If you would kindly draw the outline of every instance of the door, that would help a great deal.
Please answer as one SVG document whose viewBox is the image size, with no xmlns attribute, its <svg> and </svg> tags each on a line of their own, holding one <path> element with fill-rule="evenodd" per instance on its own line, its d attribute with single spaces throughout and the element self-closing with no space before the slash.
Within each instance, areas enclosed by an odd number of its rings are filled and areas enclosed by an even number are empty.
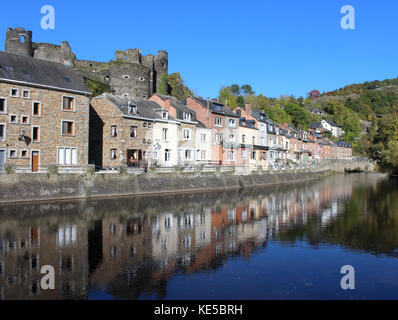
<svg viewBox="0 0 398 320">
<path fill-rule="evenodd" d="M 5 149 L 1 149 L 0 152 L 0 172 L 4 171 L 3 170 L 3 166 L 6 162 L 6 151 Z"/>
<path fill-rule="evenodd" d="M 32 151 L 32 172 L 38 172 L 39 170 L 39 151 Z"/>
</svg>

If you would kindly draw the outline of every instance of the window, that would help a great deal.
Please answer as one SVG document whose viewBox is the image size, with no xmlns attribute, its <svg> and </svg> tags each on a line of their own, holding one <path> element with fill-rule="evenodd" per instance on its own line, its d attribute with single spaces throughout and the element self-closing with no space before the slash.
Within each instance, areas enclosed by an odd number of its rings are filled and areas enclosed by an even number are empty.
<svg viewBox="0 0 398 320">
<path fill-rule="evenodd" d="M 32 141 L 35 142 L 39 142 L 40 140 L 40 128 L 38 127 L 32 127 Z"/>
<path fill-rule="evenodd" d="M 201 156 L 201 160 L 205 160 L 206 158 L 206 150 L 201 150 L 200 154 Z"/>
<path fill-rule="evenodd" d="M 21 150 L 21 158 L 25 159 L 29 158 L 29 155 L 28 150 Z"/>
<path fill-rule="evenodd" d="M 5 114 L 3 113 L 7 113 L 7 100 L 4 98 L 0 98 L 0 113 Z"/>
<path fill-rule="evenodd" d="M 26 99 L 30 99 L 30 91 L 28 90 L 22 90 L 22 98 Z"/>
<path fill-rule="evenodd" d="M 58 165 L 77 165 L 77 148 L 63 147 L 59 147 L 58 150 Z"/>
<path fill-rule="evenodd" d="M 163 128 L 162 133 L 162 139 L 163 141 L 167 141 L 167 135 L 168 129 L 167 128 Z"/>
<path fill-rule="evenodd" d="M 191 114 L 186 112 L 184 112 L 183 115 L 183 119 L 189 121 L 191 121 Z"/>
<path fill-rule="evenodd" d="M 242 159 L 245 160 L 246 160 L 246 150 L 242 150 Z"/>
<path fill-rule="evenodd" d="M 192 160 L 192 150 L 187 149 L 185 152 L 185 160 Z"/>
<path fill-rule="evenodd" d="M 41 116 L 41 103 L 39 102 L 33 102 L 32 111 L 32 115 L 37 117 Z"/>
<path fill-rule="evenodd" d="M 30 123 L 29 118 L 30 117 L 26 115 L 22 115 L 21 118 L 21 124 L 29 125 L 28 124 Z"/>
<path fill-rule="evenodd" d="M 183 129 L 183 140 L 191 140 L 191 130 L 189 129 Z"/>
<path fill-rule="evenodd" d="M 169 149 L 165 149 L 165 162 L 169 162 L 171 158 L 171 150 Z"/>
<path fill-rule="evenodd" d="M 215 120 L 215 125 L 218 126 L 222 126 L 222 119 L 220 117 L 216 117 Z"/>
<path fill-rule="evenodd" d="M 245 135 L 242 135 L 242 143 L 245 143 Z"/>
<path fill-rule="evenodd" d="M 164 111 L 162 113 L 162 118 L 164 119 L 168 119 L 168 113 Z"/>
<path fill-rule="evenodd" d="M 6 137 L 6 125 L 4 124 L 0 124 L 0 139 L 5 139 Z"/>
<path fill-rule="evenodd" d="M 19 97 L 19 90 L 15 88 L 12 88 L 10 93 L 11 97 Z"/>
<path fill-rule="evenodd" d="M 252 151 L 250 154 L 250 158 L 251 160 L 255 160 L 256 158 L 256 151 Z"/>
<path fill-rule="evenodd" d="M 15 149 L 10 149 L 9 152 L 9 158 L 11 159 L 15 159 L 19 158 L 17 156 L 17 150 Z"/>
<path fill-rule="evenodd" d="M 14 114 L 12 114 L 11 113 L 9 122 L 13 124 L 17 124 L 18 122 L 18 116 Z"/>
<path fill-rule="evenodd" d="M 139 114 L 138 113 L 138 107 L 134 105 L 129 105 L 128 108 L 128 114 L 133 115 Z"/>
<path fill-rule="evenodd" d="M 229 150 L 231 151 L 228 151 L 228 161 L 234 161 L 235 159 L 235 155 L 233 150 Z"/>
<path fill-rule="evenodd" d="M 217 134 L 216 133 L 215 138 L 216 143 L 221 143 L 223 141 L 223 137 L 222 134 Z"/>
<path fill-rule="evenodd" d="M 117 137 L 117 126 L 111 126 L 111 130 L 110 133 L 111 137 Z"/>
<path fill-rule="evenodd" d="M 66 111 L 73 111 L 75 108 L 75 99 L 73 97 L 69 97 L 65 96 L 63 98 L 63 107 L 62 109 Z"/>
<path fill-rule="evenodd" d="M 236 125 L 236 120 L 234 119 L 229 119 L 229 127 L 235 127 Z"/>
<path fill-rule="evenodd" d="M 230 143 L 233 143 L 234 141 L 234 136 L 235 135 L 231 134 L 230 133 L 229 138 Z"/>
<path fill-rule="evenodd" d="M 135 126 L 131 126 L 130 129 L 130 137 L 133 138 L 137 138 L 137 127 Z"/>
<path fill-rule="evenodd" d="M 201 134 L 201 142 L 204 142 L 202 143 L 206 142 L 207 139 L 206 138 L 207 135 L 205 134 Z"/>
<path fill-rule="evenodd" d="M 110 155 L 110 159 L 117 159 L 116 150 L 117 149 L 111 149 Z"/>
<path fill-rule="evenodd" d="M 254 136 L 252 138 L 252 144 L 255 145 L 256 144 L 256 140 Z"/>
<path fill-rule="evenodd" d="M 67 135 L 71 136 L 74 135 L 74 122 L 72 121 L 62 121 L 62 130 L 61 134 L 63 135 Z"/>
<path fill-rule="evenodd" d="M 129 79 L 129 75 L 124 75 L 123 78 L 125 79 Z"/>
</svg>

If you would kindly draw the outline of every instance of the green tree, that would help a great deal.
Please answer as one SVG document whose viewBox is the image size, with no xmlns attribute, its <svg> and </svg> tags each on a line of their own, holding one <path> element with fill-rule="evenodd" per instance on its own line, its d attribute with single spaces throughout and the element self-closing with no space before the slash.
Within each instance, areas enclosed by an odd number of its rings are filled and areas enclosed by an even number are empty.
<svg viewBox="0 0 398 320">
<path fill-rule="evenodd" d="M 246 96 L 252 95 L 256 94 L 255 93 L 252 88 L 251 85 L 247 84 L 241 86 L 241 90 L 242 94 Z"/>
<path fill-rule="evenodd" d="M 236 96 L 233 93 L 231 87 L 227 86 L 226 87 L 222 87 L 219 92 L 219 101 L 222 103 L 227 105 L 233 109 L 237 107 L 238 105 Z"/>
<path fill-rule="evenodd" d="M 232 84 L 230 87 L 232 92 L 235 96 L 239 96 L 240 94 L 241 89 L 239 85 L 237 84 Z"/>
<path fill-rule="evenodd" d="M 288 102 L 284 110 L 287 114 L 291 116 L 292 122 L 295 127 L 299 127 L 308 128 L 310 121 L 311 118 L 309 113 L 308 110 L 292 102 Z"/>
</svg>

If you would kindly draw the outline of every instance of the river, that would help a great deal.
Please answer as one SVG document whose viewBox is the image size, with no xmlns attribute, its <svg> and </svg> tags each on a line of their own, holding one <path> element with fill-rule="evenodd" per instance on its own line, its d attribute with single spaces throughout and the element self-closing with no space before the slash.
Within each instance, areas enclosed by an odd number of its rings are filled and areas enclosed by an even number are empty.
<svg viewBox="0 0 398 320">
<path fill-rule="evenodd" d="M 242 190 L 155 197 L 139 197 L 0 205 L 0 299 L 234 299 L 398 299 L 398 181 L 376 174 L 338 174 L 303 184 L 292 184 Z M 344 265 L 351 265 L 355 271 L 355 290 L 343 290 L 340 283 L 343 276 L 340 272 Z M 41 266 L 53 266 L 55 289 L 46 290 L 41 286 Z"/>
</svg>

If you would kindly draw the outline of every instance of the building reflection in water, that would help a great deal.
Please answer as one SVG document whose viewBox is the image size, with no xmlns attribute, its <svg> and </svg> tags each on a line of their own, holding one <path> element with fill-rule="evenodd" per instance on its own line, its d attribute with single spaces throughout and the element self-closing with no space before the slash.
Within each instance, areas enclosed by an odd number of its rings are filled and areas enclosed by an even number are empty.
<svg viewBox="0 0 398 320">
<path fill-rule="evenodd" d="M 323 229 L 332 223 L 344 208 L 345 201 L 351 198 L 354 188 L 358 183 L 358 176 L 333 176 L 311 184 L 271 187 L 254 190 L 232 191 L 217 193 L 147 198 L 132 198 L 62 202 L 47 204 L 0 206 L 0 299 L 88 299 L 90 288 L 101 288 L 116 298 L 136 299 L 145 296 L 165 297 L 168 279 L 179 272 L 186 275 L 209 270 L 215 270 L 224 264 L 229 256 L 243 256 L 249 259 L 253 251 L 263 249 L 270 239 L 278 240 L 280 234 L 298 226 L 306 225 L 309 219 L 317 219 Z M 53 265 L 56 273 L 55 280 L 56 289 L 44 291 L 40 287 L 40 268 L 44 265 Z M 363 177 L 359 185 L 374 184 L 374 180 Z"/>
</svg>

